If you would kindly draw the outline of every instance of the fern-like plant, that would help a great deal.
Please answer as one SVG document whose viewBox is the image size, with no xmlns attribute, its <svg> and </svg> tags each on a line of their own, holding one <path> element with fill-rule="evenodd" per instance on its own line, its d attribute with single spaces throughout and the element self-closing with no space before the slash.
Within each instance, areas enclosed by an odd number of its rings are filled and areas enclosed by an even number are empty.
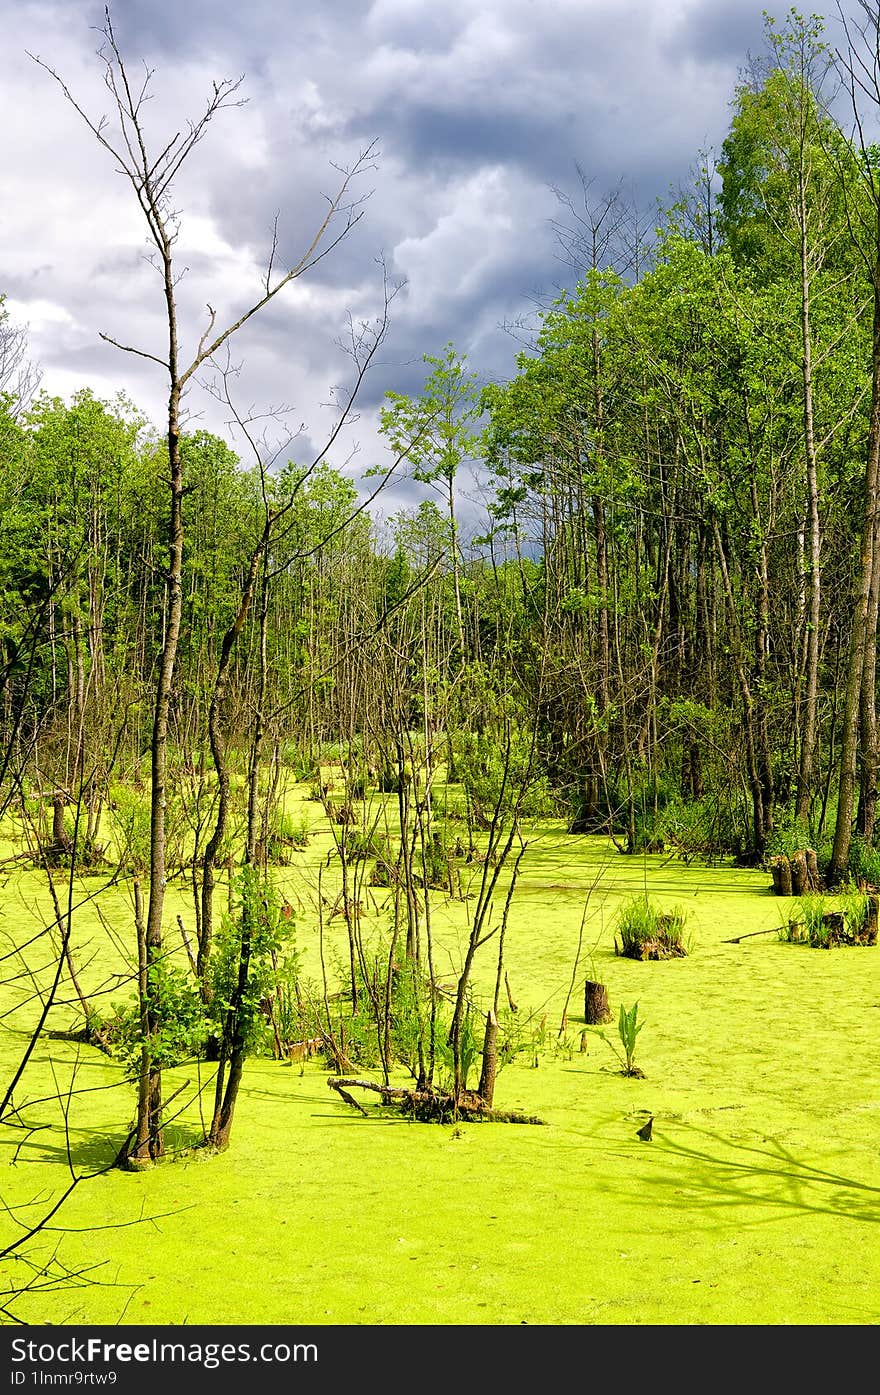
<svg viewBox="0 0 880 1395">
<path fill-rule="evenodd" d="M 638 1000 L 628 1009 L 621 1003 L 618 1018 L 618 1034 L 624 1050 L 623 1056 L 602 1030 L 598 1034 L 611 1048 L 622 1064 L 621 1074 L 632 1077 L 644 1078 L 644 1071 L 635 1065 L 636 1038 L 645 1024 L 638 1020 Z"/>
<path fill-rule="evenodd" d="M 638 1021 L 638 1002 L 636 1001 L 628 1011 L 622 1003 L 619 1007 L 618 1031 L 625 1053 L 625 1065 L 623 1073 L 629 1076 L 643 1076 L 644 1072 L 634 1064 L 634 1060 L 637 1036 L 645 1024 Z"/>
</svg>

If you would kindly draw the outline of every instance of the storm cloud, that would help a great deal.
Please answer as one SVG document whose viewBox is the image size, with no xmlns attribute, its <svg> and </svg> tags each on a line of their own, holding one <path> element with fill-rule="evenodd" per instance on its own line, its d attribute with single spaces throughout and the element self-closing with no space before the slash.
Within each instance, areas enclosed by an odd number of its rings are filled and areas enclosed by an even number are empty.
<svg viewBox="0 0 880 1395">
<path fill-rule="evenodd" d="M 385 285 L 394 286 L 390 330 L 360 398 L 358 420 L 333 454 L 356 474 L 383 458 L 375 423 L 386 388 L 416 391 L 424 373 L 422 358 L 451 340 L 485 381 L 509 375 L 522 344 L 509 330 L 572 280 L 552 224 L 566 215 L 557 195 L 579 197 L 579 170 L 599 197 L 621 185 L 650 218 L 671 190 L 686 182 L 701 149 L 721 148 L 737 78 L 749 55 L 764 50 L 763 0 L 490 0 L 486 3 L 379 0 L 306 6 L 257 0 L 246 8 L 225 0 L 116 0 L 111 13 L 116 37 L 133 75 L 152 72 L 145 122 L 154 149 L 199 116 L 216 80 L 242 78 L 243 105 L 219 114 L 179 175 L 173 205 L 180 215 L 178 257 L 184 352 L 195 350 L 210 302 L 220 322 L 234 320 L 258 295 L 277 229 L 276 266 L 293 265 L 307 247 L 345 171 L 370 152 L 351 190 L 360 216 L 349 234 L 306 278 L 290 286 L 236 338 L 233 354 L 244 409 L 288 405 L 301 434 L 296 453 L 318 450 L 332 424 L 331 391 L 349 381 L 352 367 L 342 348 L 353 324 L 372 323 L 381 310 Z M 57 72 L 90 116 L 112 112 L 97 55 L 104 8 L 81 0 L 4 0 L 0 90 L 5 148 L 0 230 L 0 289 L 13 316 L 27 326 L 46 390 L 65 396 L 86 385 L 105 398 L 121 390 L 157 425 L 162 421 L 165 384 L 160 366 L 107 345 L 101 332 L 161 357 L 165 331 L 161 284 L 147 257 L 146 231 L 132 191 L 35 55 Z M 191 420 L 223 432 L 224 412 L 196 386 L 187 401 Z M 828 35 L 838 41 L 840 24 L 829 8 Z"/>
</svg>

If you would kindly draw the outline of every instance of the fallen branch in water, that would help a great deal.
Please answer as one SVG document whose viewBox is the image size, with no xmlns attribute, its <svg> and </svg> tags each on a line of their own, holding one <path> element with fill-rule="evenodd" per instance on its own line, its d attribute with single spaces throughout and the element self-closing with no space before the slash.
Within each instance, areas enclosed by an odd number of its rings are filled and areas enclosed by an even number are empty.
<svg viewBox="0 0 880 1395">
<path fill-rule="evenodd" d="M 363 1089 L 379 1094 L 385 1104 L 393 1105 L 422 1122 L 490 1122 L 543 1125 L 545 1120 L 515 1111 L 501 1111 L 487 1106 L 479 1095 L 467 1090 L 458 1101 L 450 1094 L 431 1089 L 421 1090 L 383 1085 L 369 1080 L 329 1077 L 327 1083 L 329 1088 L 337 1091 L 344 1100 L 366 1115 L 366 1110 L 348 1092 L 353 1088 Z"/>
<path fill-rule="evenodd" d="M 724 940 L 720 943 L 726 943 L 739 944 L 741 940 L 755 936 L 769 934 L 773 933 L 778 934 L 778 927 L 771 927 L 768 929 L 751 932 L 748 932 L 734 938 Z"/>
</svg>

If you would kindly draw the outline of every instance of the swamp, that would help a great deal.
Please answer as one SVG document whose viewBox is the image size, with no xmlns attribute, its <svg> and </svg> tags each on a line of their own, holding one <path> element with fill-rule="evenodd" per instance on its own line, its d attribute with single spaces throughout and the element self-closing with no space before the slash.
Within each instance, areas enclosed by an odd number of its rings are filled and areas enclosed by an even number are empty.
<svg viewBox="0 0 880 1395">
<path fill-rule="evenodd" d="M 177 247 L 193 153 L 239 103 L 237 81 L 214 82 L 200 117 L 155 135 L 124 44 L 106 10 L 98 62 L 112 114 L 94 117 L 50 63 L 37 58 L 39 79 L 124 182 L 150 247 L 163 345 L 143 350 L 101 332 L 108 349 L 146 359 L 168 389 L 161 422 L 85 385 L 65 398 L 40 390 L 23 334 L 0 297 L 0 1313 L 7 1326 L 875 1325 L 880 1317 L 880 1083 L 877 637 L 880 614 L 880 194 L 877 147 L 844 128 L 824 94 L 829 73 L 864 102 L 864 63 L 880 51 L 880 5 L 862 4 L 865 26 L 832 51 L 816 18 L 765 19 L 766 50 L 735 89 L 721 157 L 660 210 L 649 242 L 635 211 L 584 182 L 561 241 L 576 257 L 571 286 L 543 308 L 509 378 L 493 380 L 455 343 L 429 344 L 415 366 L 394 360 L 395 289 L 384 270 L 365 319 L 349 319 L 332 429 L 318 442 L 268 406 L 244 406 L 233 351 L 250 321 L 321 275 L 360 222 L 379 155 L 368 143 L 341 166 L 298 251 L 274 227 L 250 302 L 192 313 Z M 364 461 L 341 446 L 378 369 L 398 375 L 370 407 L 377 437 Z M 222 435 L 187 414 L 197 384 L 225 413 Z"/>
<path fill-rule="evenodd" d="M 659 854 L 623 858 L 604 837 L 569 835 L 558 821 L 540 821 L 532 830 L 507 928 L 506 973 L 513 1005 L 504 994 L 496 1100 L 542 1124 L 419 1123 L 373 1096 L 360 1096 L 365 1117 L 326 1086 L 335 1069 L 319 1051 L 249 1059 L 234 1143 L 218 1157 L 202 1148 L 213 1066 L 187 1062 L 164 1072 L 169 1105 L 163 1166 L 135 1174 L 110 1166 L 123 1140 L 132 1093 L 120 1065 L 97 1048 L 44 1034 L 4 1138 L 5 1198 L 18 1221 L 42 1214 L 75 1174 L 101 1173 L 77 1188 L 29 1261 L 58 1275 L 17 1297 L 19 1319 L 55 1323 L 457 1324 L 875 1323 L 880 1275 L 871 1242 L 880 1183 L 876 1133 L 880 1101 L 872 1055 L 880 1000 L 875 949 L 852 947 L 818 950 L 783 937 L 791 901 L 778 898 L 763 871 L 690 864 Z M 662 961 L 635 960 L 614 952 L 620 910 L 647 891 L 657 907 L 684 907 L 688 953 Z M 132 919 L 130 887 L 108 893 L 100 919 L 87 905 L 77 913 L 81 987 L 86 994 L 126 968 L 102 921 Z M 308 843 L 276 877 L 303 924 L 334 834 L 320 808 L 300 790 L 290 802 L 311 829 Z M 604 981 L 613 1013 L 638 1002 L 640 1078 L 625 1075 L 617 1024 L 585 1024 L 584 981 Z M 436 970 L 452 979 L 467 943 L 467 905 L 433 892 Z M 316 931 L 296 933 L 303 984 L 320 997 L 321 959 L 336 972 L 348 962 L 345 923 L 330 917 L 322 952 Z M 6 879 L 3 904 L 29 939 L 48 910 L 41 876 L 18 871 Z M 13 1009 L 20 980 L 4 989 L 7 1070 L 27 1039 L 34 1010 Z M 76 1030 L 81 1019 L 68 979 L 49 1018 L 58 1031 Z M 475 1001 L 492 1002 L 496 966 L 490 941 L 474 972 Z M 88 898 L 96 878 L 75 882 L 74 900 Z M 47 973 L 43 940 L 27 956 Z M 175 888 L 172 905 L 188 916 L 187 896 Z M 637 1134 L 653 1118 L 650 1142 Z"/>
</svg>

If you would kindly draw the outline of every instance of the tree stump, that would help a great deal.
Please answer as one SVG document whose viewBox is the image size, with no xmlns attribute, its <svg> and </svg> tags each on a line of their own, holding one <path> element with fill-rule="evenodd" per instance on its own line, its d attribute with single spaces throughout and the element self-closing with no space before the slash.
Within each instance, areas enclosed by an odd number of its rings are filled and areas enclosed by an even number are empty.
<svg viewBox="0 0 880 1395">
<path fill-rule="evenodd" d="M 791 884 L 792 894 L 796 896 L 802 896 L 810 890 L 806 856 L 804 850 L 798 850 L 790 855 L 789 860 L 791 875 Z"/>
<path fill-rule="evenodd" d="M 772 876 L 774 892 L 778 895 L 787 896 L 793 895 L 798 896 L 818 891 L 820 887 L 820 879 L 817 856 L 815 849 L 808 848 L 795 851 L 791 855 L 782 854 L 770 859 L 769 868 Z"/>
<path fill-rule="evenodd" d="M 822 924 L 827 936 L 824 947 L 829 948 L 845 943 L 849 937 L 845 914 L 841 910 L 825 913 L 822 918 Z"/>
<path fill-rule="evenodd" d="M 64 820 L 64 810 L 68 800 L 63 791 L 57 789 L 52 796 L 53 819 L 52 826 L 52 840 L 41 848 L 41 856 L 49 866 L 61 866 L 65 858 L 72 852 L 73 844 L 65 829 Z"/>
<path fill-rule="evenodd" d="M 880 897 L 872 894 L 867 897 L 866 917 L 861 933 L 862 942 L 866 944 L 876 944 L 878 935 L 878 914 L 880 914 Z"/>
<path fill-rule="evenodd" d="M 602 1024 L 612 1021 L 613 1015 L 609 1006 L 607 988 L 603 983 L 586 980 L 584 991 L 584 1012 L 585 1020 L 588 1025 L 595 1025 Z"/>
<path fill-rule="evenodd" d="M 791 869 L 788 858 L 783 854 L 772 859 L 770 866 L 773 882 L 773 889 L 776 894 L 782 896 L 792 896 L 792 882 Z"/>
</svg>

